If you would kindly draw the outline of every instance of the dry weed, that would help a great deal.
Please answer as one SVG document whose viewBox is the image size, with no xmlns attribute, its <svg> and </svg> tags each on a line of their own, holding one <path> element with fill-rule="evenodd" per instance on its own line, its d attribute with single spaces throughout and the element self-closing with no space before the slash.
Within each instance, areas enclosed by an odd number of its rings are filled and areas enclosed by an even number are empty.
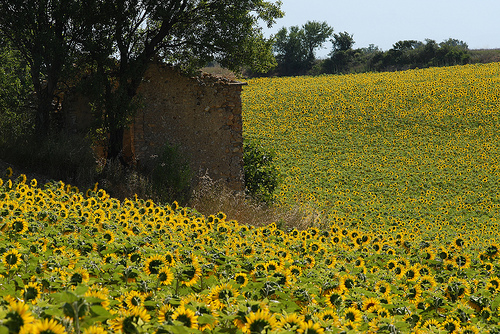
<svg viewBox="0 0 500 334">
<path fill-rule="evenodd" d="M 296 228 L 300 230 L 306 229 L 311 226 L 319 226 L 321 223 L 320 215 L 314 210 L 300 206 L 289 208 L 270 206 L 256 201 L 242 192 L 235 191 L 227 188 L 223 182 L 213 180 L 206 175 L 199 178 L 199 182 L 194 189 L 190 200 L 188 206 L 207 216 L 219 212 L 225 213 L 228 219 L 237 221 L 241 224 L 260 226 L 266 225 L 274 222 L 279 227 L 283 229 L 291 229 Z"/>
</svg>

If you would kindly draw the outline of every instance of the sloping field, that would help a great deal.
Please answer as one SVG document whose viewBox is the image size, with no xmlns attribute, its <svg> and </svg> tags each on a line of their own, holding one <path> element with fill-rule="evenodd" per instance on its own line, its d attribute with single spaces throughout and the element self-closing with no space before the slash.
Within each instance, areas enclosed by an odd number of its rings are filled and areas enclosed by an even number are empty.
<svg viewBox="0 0 500 334">
<path fill-rule="evenodd" d="M 388 73 L 371 73 L 358 75 L 251 79 L 243 92 L 245 136 L 259 141 L 277 154 L 277 164 L 285 177 L 276 199 L 283 205 L 300 203 L 312 206 L 329 215 L 329 220 L 346 221 L 352 224 L 373 225 L 430 224 L 468 226 L 497 225 L 500 218 L 500 63 L 452 67 Z"/>
<path fill-rule="evenodd" d="M 500 333 L 499 157 L 498 108 L 500 64 L 393 73 L 251 80 L 244 96 L 245 133 L 277 152 L 279 166 L 285 178 L 277 200 L 283 206 L 301 203 L 320 210 L 320 228 L 281 230 L 278 222 L 257 228 L 231 220 L 222 212 L 206 217 L 192 209 L 137 199 L 118 201 L 97 186 L 84 192 L 58 181 L 43 185 L 24 176 L 14 177 L 10 168 L 0 178 L 0 333 L 65 334 L 148 333 L 242 333 L 257 334 L 390 333 Z"/>
</svg>

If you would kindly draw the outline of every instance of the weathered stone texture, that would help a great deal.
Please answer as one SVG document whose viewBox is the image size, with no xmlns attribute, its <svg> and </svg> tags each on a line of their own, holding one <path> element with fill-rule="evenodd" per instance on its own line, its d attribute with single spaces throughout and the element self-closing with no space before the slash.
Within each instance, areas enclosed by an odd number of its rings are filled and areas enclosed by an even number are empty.
<svg viewBox="0 0 500 334">
<path fill-rule="evenodd" d="M 182 154 L 188 158 L 193 172 L 200 174 L 208 174 L 212 179 L 226 181 L 228 187 L 235 190 L 243 190 L 243 149 L 242 126 L 241 87 L 244 83 L 236 82 L 208 75 L 192 78 L 184 76 L 170 66 L 162 64 L 154 64 L 149 67 L 138 90 L 141 100 L 141 108 L 137 111 L 132 125 L 125 135 L 124 144 L 124 154 L 132 156 L 139 165 L 147 165 L 154 161 L 154 157 L 160 153 L 165 145 L 178 146 Z M 68 118 L 73 125 L 81 129 L 83 121 L 87 121 L 85 113 L 91 111 L 71 112 Z"/>
</svg>

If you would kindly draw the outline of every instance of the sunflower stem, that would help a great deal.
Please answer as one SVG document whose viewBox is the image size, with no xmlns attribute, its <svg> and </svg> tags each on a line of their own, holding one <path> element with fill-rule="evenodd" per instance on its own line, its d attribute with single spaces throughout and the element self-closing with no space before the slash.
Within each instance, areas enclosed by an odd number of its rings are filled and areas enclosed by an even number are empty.
<svg viewBox="0 0 500 334">
<path fill-rule="evenodd" d="M 175 294 L 177 297 L 178 293 L 179 285 L 180 278 L 177 278 L 176 283 Z"/>
<path fill-rule="evenodd" d="M 75 334 L 80 334 L 79 321 L 79 309 L 80 307 L 78 301 L 76 301 L 72 303 L 72 304 L 74 315 L 74 319 L 73 317 L 74 322 L 73 322 Z"/>
</svg>

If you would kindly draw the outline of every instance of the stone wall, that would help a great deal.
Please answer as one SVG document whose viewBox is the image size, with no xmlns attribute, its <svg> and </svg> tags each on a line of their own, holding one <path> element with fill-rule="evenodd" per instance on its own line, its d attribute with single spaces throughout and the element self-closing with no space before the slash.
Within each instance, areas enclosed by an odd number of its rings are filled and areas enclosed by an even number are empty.
<svg viewBox="0 0 500 334">
<path fill-rule="evenodd" d="M 243 83 L 216 77 L 207 74 L 192 78 L 184 76 L 170 66 L 162 64 L 154 64 L 149 67 L 138 90 L 141 100 L 141 107 L 136 113 L 133 123 L 124 138 L 124 153 L 128 156 L 133 157 L 139 166 L 150 165 L 161 152 L 165 145 L 177 146 L 182 154 L 187 157 L 192 171 L 198 175 L 208 174 L 213 180 L 223 180 L 230 189 L 244 190 L 241 92 Z M 73 127 L 83 128 L 81 121 L 87 121 L 89 110 L 85 111 L 80 107 L 68 113 L 68 118 Z"/>
</svg>

